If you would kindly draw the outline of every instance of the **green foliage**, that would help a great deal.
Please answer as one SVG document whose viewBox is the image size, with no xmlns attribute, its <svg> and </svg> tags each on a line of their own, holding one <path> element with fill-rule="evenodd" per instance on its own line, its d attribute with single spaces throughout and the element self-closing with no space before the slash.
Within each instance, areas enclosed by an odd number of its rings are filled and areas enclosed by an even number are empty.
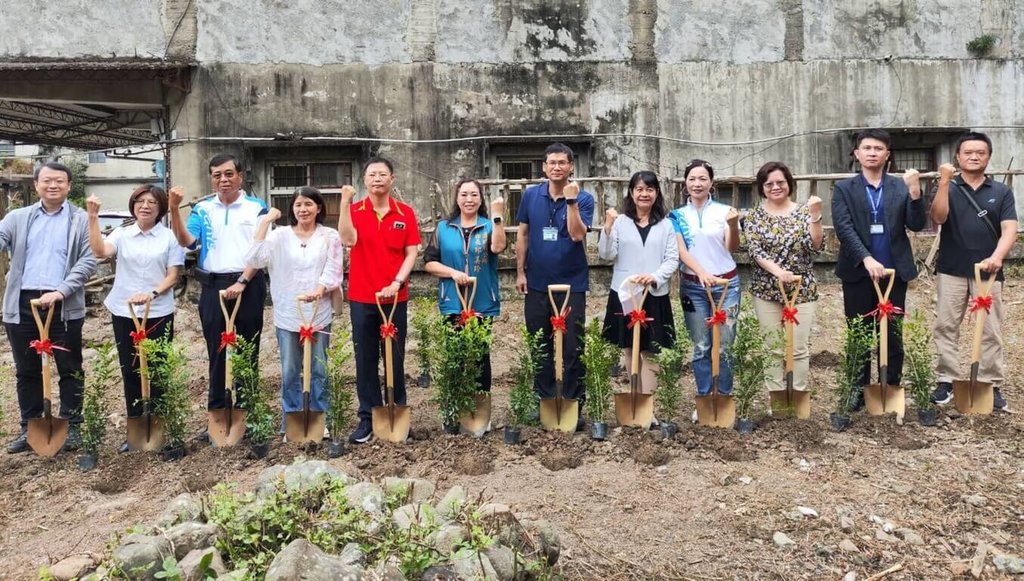
<svg viewBox="0 0 1024 581">
<path fill-rule="evenodd" d="M 870 361 L 872 349 L 875 341 L 873 329 L 874 321 L 869 317 L 863 317 L 852 319 L 848 319 L 842 335 L 843 342 L 836 371 L 837 394 L 836 413 L 842 416 L 848 416 L 851 408 L 851 398 L 860 376 L 861 370 L 866 363 Z"/>
<path fill-rule="evenodd" d="M 330 398 L 330 403 L 326 415 L 326 425 L 333 439 L 337 441 L 352 419 L 352 408 L 354 400 L 354 391 L 351 386 L 353 378 L 346 368 L 353 355 L 349 331 L 340 329 L 332 332 L 331 343 L 326 352 L 326 366 Z"/>
<path fill-rule="evenodd" d="M 72 175 L 68 200 L 75 205 L 84 208 L 86 196 L 86 172 L 88 165 L 84 160 L 79 157 L 74 157 L 62 161 L 71 171 Z"/>
<path fill-rule="evenodd" d="M 977 58 L 982 58 L 989 55 L 999 40 L 998 36 L 991 34 L 983 34 L 966 43 L 966 49 L 971 55 Z"/>
<path fill-rule="evenodd" d="M 512 426 L 516 427 L 530 423 L 531 414 L 539 408 L 539 397 L 534 388 L 534 381 L 543 357 L 543 329 L 539 329 L 534 333 L 529 333 L 524 325 L 520 325 L 521 341 L 515 353 L 515 366 L 513 370 L 513 385 L 510 391 L 509 398 L 510 415 L 509 421 Z"/>
<path fill-rule="evenodd" d="M 605 339 L 602 335 L 602 323 L 596 319 L 591 319 L 584 329 L 584 347 L 581 360 L 585 369 L 584 384 L 586 394 L 585 411 L 592 421 L 605 422 L 612 406 L 612 389 L 611 366 L 615 364 L 620 354 L 618 347 Z"/>
<path fill-rule="evenodd" d="M 488 354 L 492 338 L 491 321 L 474 316 L 463 326 L 450 324 L 445 319 L 437 318 L 431 333 L 436 340 L 436 351 L 434 361 L 434 391 L 431 401 L 438 406 L 440 420 L 444 426 L 457 425 L 461 414 L 475 409 L 475 395 L 482 370 L 482 359 Z"/>
<path fill-rule="evenodd" d="M 81 446 L 84 453 L 92 455 L 96 455 L 106 433 L 108 409 L 106 398 L 107 391 L 118 379 L 119 364 L 114 344 L 109 341 L 95 346 L 97 354 L 92 363 L 91 373 L 87 375 L 83 398 L 81 434 L 82 442 Z"/>
<path fill-rule="evenodd" d="M 684 330 L 685 322 L 680 311 L 674 314 L 674 326 L 675 330 L 674 345 L 670 348 L 658 345 L 658 351 L 653 358 L 653 362 L 658 366 L 655 375 L 657 385 L 654 395 L 658 415 L 665 421 L 672 422 L 677 421 L 683 398 L 683 391 L 680 383 L 686 365 L 692 358 L 692 344 Z"/>
<path fill-rule="evenodd" d="M 251 445 L 262 445 L 268 443 L 276 432 L 276 415 L 270 403 L 274 391 L 261 377 L 255 342 L 239 336 L 236 344 L 231 353 L 232 374 L 240 402 L 247 411 L 246 420 L 246 429 Z"/>
<path fill-rule="evenodd" d="M 169 581 L 181 581 L 182 577 L 181 572 L 177 565 L 177 562 L 173 555 L 165 557 L 161 564 L 161 570 L 160 570 L 153 574 L 156 579 L 165 579 Z"/>
<path fill-rule="evenodd" d="M 783 345 L 784 341 L 781 333 L 762 330 L 759 320 L 746 302 L 741 310 L 737 323 L 735 339 L 727 351 L 734 373 L 734 387 L 733 394 L 736 403 L 738 416 L 742 418 L 750 418 L 754 402 L 757 396 L 764 388 L 768 370 L 776 356 L 776 350 Z"/>
<path fill-rule="evenodd" d="M 166 447 L 170 449 L 183 447 L 191 402 L 188 391 L 188 361 L 185 351 L 185 344 L 180 340 L 171 340 L 166 336 L 157 340 L 145 339 L 142 343 L 142 348 L 146 352 L 152 385 L 160 387 L 161 395 L 152 401 L 155 414 L 163 417 Z"/>
<path fill-rule="evenodd" d="M 421 374 L 429 377 L 433 376 L 435 366 L 434 353 L 439 339 L 436 334 L 440 318 L 435 301 L 427 297 L 420 297 L 412 300 L 412 312 L 410 323 L 417 340 L 416 359 Z"/>
<path fill-rule="evenodd" d="M 930 393 L 936 381 L 936 375 L 934 365 L 935 354 L 930 330 L 921 311 L 916 309 L 912 315 L 903 319 L 903 341 L 905 356 L 904 376 L 915 404 L 920 409 L 929 409 L 933 406 Z"/>
</svg>

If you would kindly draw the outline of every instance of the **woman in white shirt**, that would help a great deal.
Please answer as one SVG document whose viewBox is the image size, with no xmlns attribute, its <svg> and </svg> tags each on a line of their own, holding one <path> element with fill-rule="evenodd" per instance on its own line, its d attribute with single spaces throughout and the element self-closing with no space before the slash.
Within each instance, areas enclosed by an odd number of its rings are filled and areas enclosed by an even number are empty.
<svg viewBox="0 0 1024 581">
<path fill-rule="evenodd" d="M 173 322 L 175 307 L 173 289 L 184 261 L 184 249 L 179 245 L 172 232 L 159 222 L 169 209 L 165 191 L 157 186 L 147 185 L 135 189 L 129 198 L 128 207 L 136 223 L 114 229 L 105 239 L 101 234 L 98 215 L 101 205 L 100 199 L 92 195 L 87 201 L 90 246 L 97 259 L 116 258 L 114 283 L 103 305 L 111 312 L 114 334 L 124 386 L 127 413 L 128 417 L 137 417 L 143 413 L 141 402 L 141 379 L 139 374 L 136 342 L 145 339 L 173 338 Z M 136 316 L 141 317 L 147 302 L 151 302 L 148 321 L 142 335 L 138 334 L 131 318 L 129 303 L 134 307 Z M 160 385 L 152 383 L 150 397 L 157 400 L 160 395 Z M 118 449 L 118 454 L 128 451 L 128 445 L 125 441 Z"/>
<path fill-rule="evenodd" d="M 323 197 L 315 187 L 301 187 L 294 192 L 289 203 L 290 227 L 269 230 L 272 224 L 282 216 L 280 210 L 272 207 L 261 221 L 255 236 L 253 245 L 246 257 L 247 266 L 269 269 L 274 321 L 281 359 L 282 373 L 281 388 L 283 413 L 303 411 L 302 371 L 303 335 L 312 336 L 311 411 L 325 412 L 329 405 L 326 365 L 326 353 L 333 314 L 330 293 L 339 287 L 342 279 L 342 248 L 338 232 L 323 225 L 326 209 Z M 305 317 L 310 327 L 302 330 L 302 321 L 297 304 L 298 297 L 304 297 Z M 316 316 L 310 320 L 315 309 Z"/>
<path fill-rule="evenodd" d="M 696 261 L 715 278 L 728 279 L 728 284 L 711 286 L 713 299 L 717 302 L 724 291 L 726 296 L 723 306 L 726 317 L 722 322 L 712 311 L 701 276 L 690 267 L 681 266 L 680 281 L 681 300 L 688 333 L 694 345 L 693 365 L 698 395 L 708 395 L 711 391 L 711 341 L 710 324 L 721 324 L 721 352 L 718 391 L 725 396 L 732 392 L 733 372 L 726 354 L 735 336 L 735 327 L 740 305 L 740 283 L 735 262 L 731 254 L 738 249 L 740 238 L 737 209 L 712 199 L 714 170 L 708 162 L 696 158 L 685 167 L 684 173 L 688 204 L 672 212 L 674 224 Z"/>
</svg>

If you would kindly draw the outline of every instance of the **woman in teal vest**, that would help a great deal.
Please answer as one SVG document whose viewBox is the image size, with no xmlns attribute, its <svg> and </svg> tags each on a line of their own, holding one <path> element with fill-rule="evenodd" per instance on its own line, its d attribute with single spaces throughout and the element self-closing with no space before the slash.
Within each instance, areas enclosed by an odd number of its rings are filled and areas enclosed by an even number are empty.
<svg viewBox="0 0 1024 581">
<path fill-rule="evenodd" d="M 469 281 L 469 277 L 476 277 L 476 293 L 470 308 L 482 317 L 492 318 L 500 314 L 500 297 L 498 275 L 498 256 L 506 247 L 506 237 L 502 221 L 504 202 L 501 198 L 494 199 L 491 204 L 493 219 L 489 219 L 484 203 L 480 183 L 473 179 L 463 179 L 456 184 L 454 203 L 448 219 L 440 221 L 424 254 L 425 270 L 439 278 L 438 297 L 440 313 L 453 322 L 457 322 L 463 310 L 458 293 Z M 491 381 L 490 353 L 484 358 L 478 387 L 478 391 L 490 391 Z"/>
</svg>

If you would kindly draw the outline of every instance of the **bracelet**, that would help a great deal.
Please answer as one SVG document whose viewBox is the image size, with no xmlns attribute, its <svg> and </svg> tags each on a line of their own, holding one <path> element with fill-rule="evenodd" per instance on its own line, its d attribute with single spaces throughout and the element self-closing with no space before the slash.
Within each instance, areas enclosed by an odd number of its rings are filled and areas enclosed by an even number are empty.
<svg viewBox="0 0 1024 581">
<path fill-rule="evenodd" d="M 392 282 L 398 283 L 400 287 L 403 285 L 404 285 L 404 281 L 398 278 L 396 278 L 392 280 L 394 281 Z"/>
<path fill-rule="evenodd" d="M 809 224 L 820 223 L 823 219 L 823 214 L 816 219 L 809 219 L 808 222 Z"/>
<path fill-rule="evenodd" d="M 158 290 L 154 289 L 153 291 L 152 289 L 152 296 L 155 298 L 159 296 L 160 294 Z"/>
</svg>

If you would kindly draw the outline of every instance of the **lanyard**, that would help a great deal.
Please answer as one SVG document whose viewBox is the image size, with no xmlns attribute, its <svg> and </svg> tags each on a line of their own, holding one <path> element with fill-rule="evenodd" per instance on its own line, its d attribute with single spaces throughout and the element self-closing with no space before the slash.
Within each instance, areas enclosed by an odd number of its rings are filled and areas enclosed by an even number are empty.
<svg viewBox="0 0 1024 581">
<path fill-rule="evenodd" d="M 881 183 L 875 191 L 877 192 L 877 197 L 872 194 L 872 189 L 870 185 L 866 183 L 865 188 L 871 206 L 872 220 L 876 224 L 878 220 L 878 212 L 881 205 L 883 190 L 883 186 Z"/>
<path fill-rule="evenodd" d="M 552 228 L 555 224 L 555 219 L 557 215 L 558 209 L 558 200 L 552 200 L 552 199 L 549 193 L 546 196 L 548 205 L 549 217 L 549 222 L 548 226 Z"/>
</svg>

